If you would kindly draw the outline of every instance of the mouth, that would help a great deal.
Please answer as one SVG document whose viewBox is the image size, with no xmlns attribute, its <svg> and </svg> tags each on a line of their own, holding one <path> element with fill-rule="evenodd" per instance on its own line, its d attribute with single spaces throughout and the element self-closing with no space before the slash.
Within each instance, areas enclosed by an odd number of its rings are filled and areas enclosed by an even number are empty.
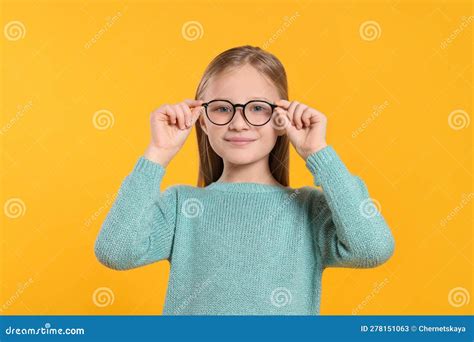
<svg viewBox="0 0 474 342">
<path fill-rule="evenodd" d="M 239 138 L 235 138 L 231 139 L 223 139 L 233 145 L 240 146 L 248 145 L 249 144 L 255 141 L 257 139 Z"/>
</svg>

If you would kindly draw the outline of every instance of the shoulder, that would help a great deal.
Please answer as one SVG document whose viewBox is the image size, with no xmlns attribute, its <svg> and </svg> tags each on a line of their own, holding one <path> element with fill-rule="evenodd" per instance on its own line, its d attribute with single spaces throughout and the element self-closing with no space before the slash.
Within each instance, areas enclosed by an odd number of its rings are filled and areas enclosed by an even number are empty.
<svg viewBox="0 0 474 342">
<path fill-rule="evenodd" d="M 172 195 L 184 197 L 196 195 L 196 194 L 200 193 L 205 190 L 205 188 L 184 184 L 175 184 L 165 188 L 164 193 L 166 193 Z"/>
<path fill-rule="evenodd" d="M 313 207 L 319 203 L 324 200 L 324 196 L 323 191 L 313 186 L 302 186 L 304 187 L 294 188 L 292 192 L 294 194 L 295 198 L 298 198 L 301 202 L 307 206 L 312 207 Z"/>
<path fill-rule="evenodd" d="M 302 187 L 293 189 L 296 190 L 294 191 L 300 193 L 300 194 L 309 198 L 315 198 L 319 197 L 324 194 L 323 193 L 319 188 L 312 186 L 304 186 Z"/>
</svg>

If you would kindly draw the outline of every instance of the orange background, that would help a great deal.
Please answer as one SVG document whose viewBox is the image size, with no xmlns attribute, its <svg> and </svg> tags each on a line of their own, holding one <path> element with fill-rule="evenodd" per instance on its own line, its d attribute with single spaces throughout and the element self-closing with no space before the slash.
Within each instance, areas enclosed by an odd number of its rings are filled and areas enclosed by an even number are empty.
<svg viewBox="0 0 474 342">
<path fill-rule="evenodd" d="M 333 145 L 351 172 L 365 179 L 371 197 L 377 200 L 396 240 L 396 252 L 386 264 L 372 269 L 329 269 L 324 272 L 320 314 L 472 314 L 472 123 L 472 6 L 471 2 L 385 1 L 261 1 L 257 2 L 189 1 L 62 1 L 2 1 L 2 85 L 0 134 L 2 150 L 0 314 L 162 314 L 170 265 L 165 261 L 124 272 L 107 269 L 96 261 L 92 246 L 117 189 L 149 142 L 149 113 L 163 103 L 174 103 L 193 97 L 202 72 L 213 57 L 228 48 L 248 44 L 263 47 L 281 59 L 288 73 L 290 97 L 322 111 L 328 118 L 327 142 Z M 184 147 L 168 167 L 162 188 L 178 183 L 196 185 L 198 163 L 194 128 Z M 291 149 L 291 187 L 314 184 L 304 161 Z"/>
</svg>

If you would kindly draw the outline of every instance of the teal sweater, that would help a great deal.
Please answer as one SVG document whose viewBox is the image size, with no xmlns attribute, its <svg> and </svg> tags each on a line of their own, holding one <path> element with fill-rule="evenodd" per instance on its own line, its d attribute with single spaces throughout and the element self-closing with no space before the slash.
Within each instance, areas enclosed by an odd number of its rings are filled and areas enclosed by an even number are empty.
<svg viewBox="0 0 474 342">
<path fill-rule="evenodd" d="M 141 156 L 131 172 L 123 181 L 116 198 L 103 224 L 95 242 L 95 255 L 103 265 L 116 270 L 127 270 L 162 260 L 170 261 L 170 274 L 163 315 L 319 315 L 322 271 L 328 267 L 370 268 L 378 266 L 390 258 L 394 250 L 394 239 L 383 217 L 370 197 L 362 179 L 350 173 L 332 146 L 328 146 L 307 157 L 306 166 L 313 176 L 314 184 L 323 190 L 310 186 L 294 189 L 282 186 L 248 182 L 238 183 L 213 183 L 203 188 L 185 185 L 170 186 L 163 192 L 160 188 L 165 171 L 164 167 Z"/>
</svg>

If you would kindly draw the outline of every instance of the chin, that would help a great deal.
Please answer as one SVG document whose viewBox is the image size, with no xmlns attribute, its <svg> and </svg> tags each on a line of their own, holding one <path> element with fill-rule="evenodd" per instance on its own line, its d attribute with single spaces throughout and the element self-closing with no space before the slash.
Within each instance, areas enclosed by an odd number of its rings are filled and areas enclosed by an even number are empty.
<svg viewBox="0 0 474 342">
<path fill-rule="evenodd" d="M 239 165 L 243 165 L 251 163 L 256 161 L 259 159 L 255 154 L 248 150 L 242 149 L 240 150 L 231 151 L 227 151 L 223 154 L 220 154 L 222 158 L 233 164 Z"/>
<path fill-rule="evenodd" d="M 256 161 L 258 159 L 251 156 L 245 155 L 240 156 L 238 155 L 232 155 L 234 156 L 229 156 L 226 160 L 231 163 L 237 165 L 244 165 L 249 164 Z"/>
</svg>

